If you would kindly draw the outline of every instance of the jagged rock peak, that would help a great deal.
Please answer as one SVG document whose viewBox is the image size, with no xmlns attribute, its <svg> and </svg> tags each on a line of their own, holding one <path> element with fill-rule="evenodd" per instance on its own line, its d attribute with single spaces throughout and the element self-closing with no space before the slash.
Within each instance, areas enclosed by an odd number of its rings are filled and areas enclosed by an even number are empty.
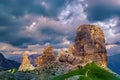
<svg viewBox="0 0 120 80">
<path fill-rule="evenodd" d="M 33 70 L 36 68 L 31 64 L 29 59 L 28 58 L 28 51 L 25 51 L 23 55 L 22 63 L 21 64 L 19 68 L 20 71 Z"/>
<path fill-rule="evenodd" d="M 48 46 L 44 48 L 42 56 L 37 57 L 36 62 L 36 64 L 38 68 L 45 64 L 51 63 L 51 62 L 56 60 L 55 56 L 54 55 L 54 48 L 52 46 Z"/>
<path fill-rule="evenodd" d="M 43 51 L 43 55 L 54 55 L 54 48 L 52 46 L 48 46 L 46 47 L 45 47 Z"/>
<path fill-rule="evenodd" d="M 107 66 L 107 54 L 105 46 L 105 39 L 104 34 L 101 28 L 95 25 L 91 25 L 87 24 L 89 25 L 84 24 L 86 25 L 81 25 L 77 30 L 77 34 L 75 40 L 75 45 L 74 43 L 75 51 L 74 56 L 78 56 L 82 58 L 83 61 L 81 62 L 86 63 L 89 61 L 93 61 L 100 65 L 101 66 Z"/>
</svg>

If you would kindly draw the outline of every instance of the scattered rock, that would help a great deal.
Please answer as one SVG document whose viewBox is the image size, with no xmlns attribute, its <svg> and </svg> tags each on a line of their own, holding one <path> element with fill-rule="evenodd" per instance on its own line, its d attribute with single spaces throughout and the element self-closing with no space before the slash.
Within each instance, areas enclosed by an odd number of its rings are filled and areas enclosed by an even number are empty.
<svg viewBox="0 0 120 80">
<path fill-rule="evenodd" d="M 72 55 L 74 54 L 70 54 L 73 52 L 69 51 L 69 49 L 65 50 L 64 48 L 62 51 L 61 49 L 58 53 L 58 58 L 57 58 L 59 62 L 68 63 L 72 65 L 73 64 L 75 64 L 75 60 L 78 59 L 74 56 Z"/>
</svg>

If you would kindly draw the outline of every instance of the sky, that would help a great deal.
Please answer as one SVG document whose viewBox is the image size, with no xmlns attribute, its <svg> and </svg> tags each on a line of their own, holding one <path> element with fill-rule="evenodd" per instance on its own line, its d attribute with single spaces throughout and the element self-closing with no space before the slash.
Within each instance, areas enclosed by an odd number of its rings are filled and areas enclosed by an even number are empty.
<svg viewBox="0 0 120 80">
<path fill-rule="evenodd" d="M 74 39 L 76 34 L 76 29 L 82 24 L 93 24 L 97 25 L 103 29 L 105 35 L 107 52 L 108 56 L 114 55 L 116 54 L 120 54 L 120 4 L 120 0 L 28 0 L 0 0 L 0 52 L 2 52 L 8 58 L 12 57 L 14 55 L 18 55 L 23 54 L 26 50 L 31 52 L 28 54 L 36 54 L 41 53 L 41 52 L 45 46 L 50 45 L 54 46 L 56 52 L 60 49 L 68 47 L 69 45 L 74 43 Z"/>
</svg>

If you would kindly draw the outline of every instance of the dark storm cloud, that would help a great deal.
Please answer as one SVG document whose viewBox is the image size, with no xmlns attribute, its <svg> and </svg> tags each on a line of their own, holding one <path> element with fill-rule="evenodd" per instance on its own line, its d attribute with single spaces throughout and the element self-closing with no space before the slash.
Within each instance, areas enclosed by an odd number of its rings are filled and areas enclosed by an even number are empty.
<svg viewBox="0 0 120 80">
<path fill-rule="evenodd" d="M 32 44 L 36 44 L 32 42 L 35 42 L 35 40 L 31 38 L 26 37 L 28 38 L 23 37 L 19 37 L 16 39 L 10 41 L 12 42 L 8 42 L 11 44 L 15 46 L 17 46 L 22 48 L 26 48 L 29 43 L 29 45 Z"/>
<path fill-rule="evenodd" d="M 50 5 L 51 7 L 50 6 L 47 12 L 49 16 L 53 16 L 54 17 L 58 15 L 63 8 L 63 6 L 64 8 L 67 2 L 71 2 L 73 0 L 51 0 L 53 1 L 49 0 L 40 0 L 42 1 L 46 1 L 44 2 L 48 3 L 49 7 Z"/>
<path fill-rule="evenodd" d="M 97 3 L 92 5 L 91 5 L 87 7 L 86 11 L 87 13 L 87 17 L 90 22 L 103 21 L 109 19 L 113 17 L 120 17 L 120 6 L 107 4 L 106 2 L 106 4 L 102 3 L 102 4 Z"/>
<path fill-rule="evenodd" d="M 55 17 L 59 12 L 64 5 L 65 7 L 65 5 L 67 1 L 68 0 L 51 0 L 53 1 L 47 0 L 28 0 L 30 1 L 24 0 L 6 0 L 8 1 L 4 0 L 1 0 L 0 2 L 1 8 L 5 8 L 3 9 L 8 11 L 5 11 L 17 17 L 24 16 L 22 15 L 29 13 L 27 14 L 41 15 L 51 17 Z M 45 9 L 47 8 L 43 5 L 46 4 L 44 5 L 48 5 L 48 9 Z M 45 3 L 42 5 L 42 2 Z"/>
<path fill-rule="evenodd" d="M 71 1 L 65 0 L 51 0 L 53 1 L 47 0 L 28 0 L 30 1 L 24 0 L 0 0 L 0 42 L 6 42 L 11 44 L 15 46 L 19 46 L 29 44 L 37 43 L 37 42 L 41 43 L 43 41 L 39 42 L 41 40 L 36 40 L 32 38 L 28 37 L 24 35 L 21 35 L 19 34 L 20 32 L 23 28 L 24 27 L 30 24 L 31 22 L 31 20 L 28 20 L 24 19 L 24 17 L 26 14 L 36 16 L 42 16 L 55 18 L 60 12 L 62 9 L 66 4 L 66 3 L 72 1 L 70 0 Z M 48 30 L 44 28 L 45 29 L 41 30 L 43 35 L 46 35 L 51 34 L 50 37 L 52 37 L 52 38 L 56 36 L 60 35 L 62 34 L 58 32 L 50 29 L 51 30 Z M 44 40 L 43 43 L 46 42 L 52 42 L 51 40 L 53 39 L 46 39 L 48 40 Z M 55 42 L 58 42 L 54 40 L 52 40 Z M 46 7 L 47 5 L 48 7 L 48 8 Z"/>
<path fill-rule="evenodd" d="M 53 45 L 55 45 L 59 43 L 62 43 L 62 40 L 65 35 L 67 35 L 67 33 L 62 32 L 62 31 L 57 29 L 56 31 L 54 28 L 46 27 L 44 27 L 39 30 L 39 31 L 42 35 L 43 36 L 47 37 L 43 40 L 39 42 L 43 43 L 41 44 L 50 43 Z"/>
<path fill-rule="evenodd" d="M 42 35 L 45 35 L 46 37 L 46 35 L 55 37 L 59 35 L 65 35 L 63 33 L 57 30 L 55 30 L 49 27 L 44 27 L 40 29 L 40 33 L 41 31 Z"/>
<path fill-rule="evenodd" d="M 8 15 L 4 15 L 0 14 L 0 26 L 10 26 L 15 25 L 14 21 L 12 21 L 10 16 Z"/>
</svg>

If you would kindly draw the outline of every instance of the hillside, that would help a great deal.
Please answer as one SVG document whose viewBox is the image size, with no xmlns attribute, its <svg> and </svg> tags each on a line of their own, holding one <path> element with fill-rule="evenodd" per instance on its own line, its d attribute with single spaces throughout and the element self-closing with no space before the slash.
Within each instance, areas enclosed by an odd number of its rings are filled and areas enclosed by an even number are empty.
<svg viewBox="0 0 120 80">
<path fill-rule="evenodd" d="M 21 64 L 17 62 L 12 60 L 6 59 L 2 53 L 0 53 L 0 71 L 3 70 L 8 70 L 13 68 L 17 68 L 18 69 L 20 65 Z"/>
<path fill-rule="evenodd" d="M 107 70 L 103 68 L 98 66 L 94 63 L 90 63 L 88 64 L 84 67 L 80 66 L 78 66 L 78 69 L 74 70 L 71 71 L 65 74 L 63 74 L 59 76 L 53 77 L 55 78 L 51 77 L 51 78 L 49 77 L 48 79 L 48 74 L 46 74 L 46 75 L 42 73 L 43 74 L 39 73 L 39 70 L 27 71 L 19 71 L 15 69 L 13 69 L 6 71 L 1 71 L 0 74 L 0 80 L 120 80 L 120 78 L 119 78 L 114 74 Z"/>
<path fill-rule="evenodd" d="M 72 71 L 66 74 L 64 74 L 60 76 L 54 78 L 53 80 L 120 80 L 120 78 L 117 77 L 113 74 L 103 68 L 98 66 L 94 63 L 90 63 L 92 64 L 88 64 L 84 67 L 79 67 L 79 69 Z"/>
</svg>

